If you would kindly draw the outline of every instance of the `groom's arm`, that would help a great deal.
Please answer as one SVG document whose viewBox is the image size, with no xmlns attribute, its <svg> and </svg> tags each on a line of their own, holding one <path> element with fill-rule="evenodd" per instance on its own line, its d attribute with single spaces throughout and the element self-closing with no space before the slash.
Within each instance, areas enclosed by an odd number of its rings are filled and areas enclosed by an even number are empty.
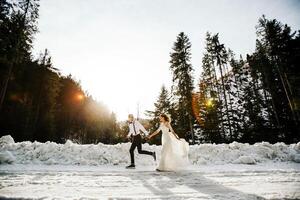
<svg viewBox="0 0 300 200">
<path fill-rule="evenodd" d="M 146 135 L 144 136 L 148 136 L 149 133 L 140 122 L 137 121 L 138 123 L 139 129 Z"/>
<path fill-rule="evenodd" d="M 127 139 L 128 138 L 132 135 L 133 132 L 130 126 L 129 127 L 129 131 L 127 135 Z"/>
</svg>

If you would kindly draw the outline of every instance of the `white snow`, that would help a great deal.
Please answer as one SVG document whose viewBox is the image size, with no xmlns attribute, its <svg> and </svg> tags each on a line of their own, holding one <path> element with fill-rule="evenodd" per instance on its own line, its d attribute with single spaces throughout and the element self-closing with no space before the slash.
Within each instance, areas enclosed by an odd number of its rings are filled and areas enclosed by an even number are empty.
<svg viewBox="0 0 300 200">
<path fill-rule="evenodd" d="M 4 136 L 0 138 L 0 163 L 29 164 L 42 164 L 51 165 L 55 164 L 66 165 L 103 165 L 110 164 L 117 165 L 124 164 L 129 162 L 129 153 L 130 143 L 124 143 L 113 145 L 107 145 L 100 143 L 96 145 L 92 144 L 84 145 L 76 144 L 69 140 L 64 144 L 59 144 L 52 142 L 41 143 L 39 142 L 31 142 L 27 141 L 23 142 L 15 143 L 11 136 Z M 195 165 L 212 164 L 227 164 L 231 163 L 238 164 L 252 164 L 268 162 L 300 162 L 300 143 L 288 145 L 281 143 L 271 144 L 267 142 L 257 143 L 253 145 L 234 142 L 230 144 L 209 144 L 191 145 L 189 154 L 190 162 Z M 152 157 L 148 156 L 140 155 L 136 153 L 136 165 L 155 165 Z M 142 148 L 152 151 L 156 151 L 159 159 L 161 146 L 151 145 L 145 143 Z"/>
<path fill-rule="evenodd" d="M 14 143 L 14 139 L 9 135 L 4 135 L 6 136 L 2 136 L 0 139 L 0 146 L 7 144 L 11 144 Z"/>
<path fill-rule="evenodd" d="M 150 156 L 141 156 L 136 154 L 137 169 L 128 171 L 125 167 L 129 162 L 129 151 L 130 143 L 111 145 L 98 144 L 82 145 L 67 141 L 64 145 L 51 142 L 42 143 L 36 142 L 25 142 L 15 143 L 12 137 L 4 136 L 0 138 L 0 199 L 6 198 L 43 199 L 170 199 L 201 199 L 210 200 L 214 199 L 221 200 L 230 199 L 234 200 L 247 199 L 295 199 L 300 198 L 300 153 L 300 143 L 288 145 L 283 143 L 271 144 L 264 142 L 251 145 L 234 142 L 230 144 L 209 144 L 191 145 L 189 155 L 192 165 L 187 170 L 179 172 L 155 172 L 156 164 Z M 159 160 L 161 146 L 144 144 L 142 148 L 157 151 Z"/>
<path fill-rule="evenodd" d="M 254 158 L 250 156 L 240 156 L 240 157 L 232 162 L 235 164 L 256 164 L 256 162 Z"/>
<path fill-rule="evenodd" d="M 172 200 L 177 199 L 227 200 L 290 199 L 300 198 L 300 172 L 298 163 L 288 163 L 278 162 L 271 165 L 262 164 L 252 165 L 238 165 L 234 164 L 193 166 L 190 170 L 179 172 L 156 172 L 153 166 L 139 166 L 134 170 L 126 170 L 123 166 L 103 165 L 99 166 L 81 165 L 77 166 L 73 165 L 22 165 L 18 164 L 8 165 L 0 165 L 0 199 L 5 198 L 44 199 L 168 199 Z"/>
<path fill-rule="evenodd" d="M 15 161 L 15 157 L 13 156 L 11 152 L 7 151 L 2 151 L 4 152 L 0 152 L 0 164 L 6 163 L 10 164 L 14 162 Z"/>
</svg>

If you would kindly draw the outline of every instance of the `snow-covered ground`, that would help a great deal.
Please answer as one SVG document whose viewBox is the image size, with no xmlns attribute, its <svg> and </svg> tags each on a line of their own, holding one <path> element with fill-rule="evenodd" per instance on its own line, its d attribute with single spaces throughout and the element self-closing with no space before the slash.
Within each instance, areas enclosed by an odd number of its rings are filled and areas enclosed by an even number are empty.
<svg viewBox="0 0 300 200">
<path fill-rule="evenodd" d="M 139 166 L 134 170 L 127 170 L 122 166 L 113 166 L 109 165 L 95 166 L 79 166 L 69 165 L 65 166 L 57 165 L 0 165 L 0 197 L 5 198 L 54 199 L 172 199 L 201 199 L 205 200 L 209 199 L 224 200 L 259 199 L 293 199 L 300 198 L 300 175 L 299 164 L 276 163 L 268 165 L 239 165 L 235 164 L 215 165 L 194 166 L 189 170 L 181 172 L 156 172 L 152 166 Z"/>
<path fill-rule="evenodd" d="M 0 163 L 27 164 L 42 164 L 51 165 L 55 164 L 70 165 L 101 165 L 108 164 L 119 165 L 128 163 L 130 143 L 125 143 L 114 145 L 107 145 L 100 143 L 96 145 L 93 144 L 85 145 L 76 144 L 69 140 L 64 144 L 59 144 L 52 142 L 47 142 L 45 143 L 24 141 L 16 144 L 11 136 L 4 136 L 0 138 Z M 259 143 L 252 145 L 234 142 L 230 144 L 212 144 L 190 145 L 189 156 L 191 163 L 195 165 L 212 164 L 228 164 L 232 163 L 237 164 L 253 164 L 269 162 L 295 162 L 300 163 L 300 141 L 296 144 L 287 145 L 283 143 L 277 143 L 273 145 L 267 142 Z M 137 157 L 136 161 L 138 165 L 143 165 L 148 166 L 154 164 L 152 157 L 136 155 Z M 160 154 L 161 146 L 151 145 L 145 143 L 142 148 L 149 150 L 156 151 L 159 158 Z"/>
<path fill-rule="evenodd" d="M 27 142 L 15 143 L 10 136 L 0 137 L 0 198 L 59 199 L 163 199 L 265 199 L 300 199 L 300 143 L 289 145 L 279 143 L 272 145 L 268 143 L 259 143 L 252 145 L 236 143 L 216 145 L 206 144 L 191 146 L 189 155 L 192 165 L 188 167 L 186 171 L 176 172 L 155 172 L 156 164 L 151 157 L 137 155 L 137 168 L 133 170 L 124 169 L 129 160 L 129 143 L 114 145 L 79 145 L 67 140 L 66 144 Z M 159 154 L 160 146 L 150 146 L 146 143 L 142 148 L 154 150 Z"/>
</svg>

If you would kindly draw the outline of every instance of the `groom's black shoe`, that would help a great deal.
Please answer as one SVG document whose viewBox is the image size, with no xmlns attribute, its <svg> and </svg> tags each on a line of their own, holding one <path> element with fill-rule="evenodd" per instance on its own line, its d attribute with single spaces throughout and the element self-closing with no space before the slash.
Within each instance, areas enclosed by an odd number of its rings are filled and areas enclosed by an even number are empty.
<svg viewBox="0 0 300 200">
<path fill-rule="evenodd" d="M 126 169 L 135 169 L 135 165 L 134 164 L 130 164 L 132 165 L 126 166 Z"/>
<path fill-rule="evenodd" d="M 156 152 L 153 152 L 153 157 L 156 162 Z"/>
</svg>

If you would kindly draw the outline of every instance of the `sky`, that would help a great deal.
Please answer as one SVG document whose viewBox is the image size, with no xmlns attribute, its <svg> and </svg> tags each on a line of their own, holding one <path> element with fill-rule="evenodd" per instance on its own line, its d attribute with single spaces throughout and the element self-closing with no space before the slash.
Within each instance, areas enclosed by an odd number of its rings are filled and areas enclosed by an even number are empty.
<svg viewBox="0 0 300 200">
<path fill-rule="evenodd" d="M 201 60 L 204 52 L 206 32 L 219 33 L 220 41 L 233 50 L 235 54 L 244 56 L 254 51 L 256 35 L 255 30 L 259 17 L 265 14 L 267 18 L 274 18 L 291 26 L 293 30 L 300 29 L 300 0 L 206 0 L 80 0 L 41 0 L 40 4 L 39 32 L 35 37 L 33 53 L 37 56 L 46 48 L 50 51 L 54 67 L 58 68 L 63 75 L 71 74 L 76 80 L 80 81 L 83 89 L 96 99 L 104 104 L 112 111 L 116 113 L 118 120 L 125 120 L 129 112 L 137 115 L 137 108 L 139 108 L 140 117 L 145 117 L 144 110 L 154 110 L 154 103 L 157 99 L 162 85 L 170 88 L 172 84 L 172 75 L 169 67 L 170 53 L 177 36 L 181 32 L 186 32 L 192 44 L 192 64 L 194 68 L 195 85 L 199 79 L 201 71 Z"/>
</svg>

